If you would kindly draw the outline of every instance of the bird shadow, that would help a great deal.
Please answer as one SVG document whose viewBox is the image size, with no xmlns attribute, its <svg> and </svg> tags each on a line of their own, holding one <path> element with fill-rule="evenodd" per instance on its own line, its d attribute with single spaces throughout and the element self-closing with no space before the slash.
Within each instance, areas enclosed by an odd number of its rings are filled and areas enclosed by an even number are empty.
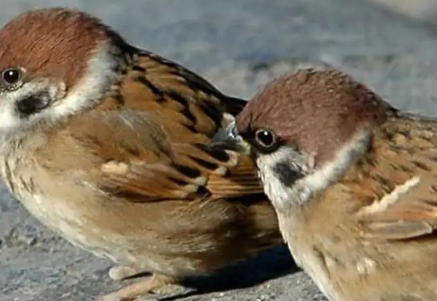
<svg viewBox="0 0 437 301">
<path fill-rule="evenodd" d="M 214 274 L 207 276 L 189 278 L 184 280 L 181 284 L 190 291 L 170 296 L 163 296 L 158 300 L 163 301 L 171 301 L 193 296 L 197 296 L 217 292 L 222 292 L 231 290 L 249 288 L 280 277 L 300 271 L 292 259 L 288 250 L 284 244 L 259 253 L 257 256 L 227 267 L 219 270 Z M 135 278 L 147 275 L 143 273 L 134 276 Z"/>
</svg>

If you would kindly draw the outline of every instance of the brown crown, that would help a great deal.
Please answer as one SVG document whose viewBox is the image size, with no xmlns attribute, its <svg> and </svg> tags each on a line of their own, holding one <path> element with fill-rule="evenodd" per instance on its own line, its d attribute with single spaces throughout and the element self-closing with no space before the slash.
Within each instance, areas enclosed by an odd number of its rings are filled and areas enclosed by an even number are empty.
<svg viewBox="0 0 437 301">
<path fill-rule="evenodd" d="M 59 80 L 63 80 L 69 88 L 80 78 L 84 71 L 90 55 L 100 42 L 107 40 L 110 35 L 117 35 L 97 19 L 80 11 L 58 8 L 47 8 L 28 12 L 15 17 L 0 30 L 0 71 L 12 67 L 24 67 L 31 76 L 36 75 L 49 77 Z"/>
<path fill-rule="evenodd" d="M 384 121 L 387 117 L 389 112 L 394 110 L 378 96 L 363 85 L 357 82 L 347 75 L 335 70 L 316 71 L 311 69 L 306 69 L 287 76 L 282 77 L 271 82 L 258 94 L 254 97 L 237 117 L 236 121 L 237 129 L 240 133 L 250 132 L 260 128 L 269 129 L 275 132 L 281 139 L 302 149 L 309 153 L 316 154 L 318 163 L 328 160 L 339 146 L 341 146 L 363 127 L 376 125 Z"/>
</svg>

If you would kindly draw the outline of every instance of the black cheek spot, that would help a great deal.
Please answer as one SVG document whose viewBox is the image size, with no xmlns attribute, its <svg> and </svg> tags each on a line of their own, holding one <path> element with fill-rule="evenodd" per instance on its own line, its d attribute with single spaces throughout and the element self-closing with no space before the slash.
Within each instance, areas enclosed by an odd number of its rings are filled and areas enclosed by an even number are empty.
<svg viewBox="0 0 437 301">
<path fill-rule="evenodd" d="M 27 97 L 16 102 L 16 109 L 20 114 L 22 117 L 26 117 L 37 113 L 40 112 L 49 106 L 51 102 L 48 93 L 40 93 L 40 94 Z"/>
<path fill-rule="evenodd" d="M 293 183 L 299 179 L 303 177 L 303 174 L 298 170 L 294 168 L 289 164 L 285 162 L 279 162 L 273 167 L 273 171 L 277 176 L 277 177 L 281 183 L 285 185 L 289 185 Z"/>
</svg>

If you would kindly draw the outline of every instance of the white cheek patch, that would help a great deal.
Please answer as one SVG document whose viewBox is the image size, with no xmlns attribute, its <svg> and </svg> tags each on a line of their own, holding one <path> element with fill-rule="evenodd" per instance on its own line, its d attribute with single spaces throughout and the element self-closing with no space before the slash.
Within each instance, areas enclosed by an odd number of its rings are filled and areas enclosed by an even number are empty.
<svg viewBox="0 0 437 301">
<path fill-rule="evenodd" d="M 293 193 L 292 188 L 297 179 L 286 179 L 282 176 L 284 171 L 278 170 L 278 166 L 283 165 L 288 165 L 289 172 L 293 170 L 297 173 L 303 174 L 308 171 L 305 167 L 305 163 L 301 161 L 302 156 L 297 155 L 296 151 L 287 147 L 282 147 L 272 153 L 264 155 L 260 155 L 257 159 L 256 162 L 259 169 L 259 174 L 264 187 L 264 191 L 277 209 L 285 209 L 285 206 L 291 202 L 290 197 Z M 293 159 L 301 162 L 294 164 Z"/>
<path fill-rule="evenodd" d="M 280 178 L 275 168 L 278 164 L 282 164 L 287 161 L 294 165 L 292 157 L 295 151 L 286 147 L 282 147 L 273 153 L 259 156 L 256 161 L 265 192 L 277 210 L 287 210 L 291 207 L 297 205 L 302 205 L 311 200 L 312 197 L 336 181 L 344 173 L 346 169 L 362 155 L 366 152 L 370 141 L 371 133 L 363 130 L 352 138 L 349 142 L 342 147 L 332 161 L 325 163 L 322 167 L 312 171 L 313 164 L 309 161 L 307 166 L 303 166 L 302 173 L 307 175 L 287 185 Z"/>
<path fill-rule="evenodd" d="M 10 141 L 19 139 L 27 134 L 38 122 L 44 118 L 43 112 L 34 114 L 35 115 L 24 116 L 19 112 L 18 107 L 19 102 L 40 92 L 44 92 L 48 94 L 51 99 L 56 99 L 57 95 L 61 94 L 61 90 L 65 87 L 61 84 L 53 84 L 47 79 L 39 79 L 39 80 L 23 84 L 20 88 L 15 91 L 5 92 L 0 95 L 0 143 L 2 143 L 0 149 Z"/>
<path fill-rule="evenodd" d="M 103 44 L 93 55 L 88 62 L 88 67 L 83 77 L 69 93 L 65 96 L 65 85 L 61 82 L 50 81 L 50 79 L 41 79 L 26 83 L 21 87 L 15 91 L 9 92 L 5 92 L 0 95 L 0 141 L 17 138 L 26 134 L 39 122 L 52 123 L 96 105 L 102 96 L 117 79 L 117 74 L 114 69 L 116 62 L 110 51 L 109 44 Z M 16 109 L 17 102 L 27 97 L 34 95 L 40 91 L 47 91 L 54 101 L 51 106 L 35 114 L 23 117 L 19 113 Z"/>
<path fill-rule="evenodd" d="M 67 97 L 56 103 L 46 112 L 47 118 L 52 118 L 56 119 L 60 116 L 67 116 L 72 115 L 79 111 L 92 107 L 99 101 L 101 97 L 107 90 L 112 83 L 116 80 L 118 75 L 114 69 L 116 62 L 114 58 L 109 45 L 103 44 L 88 62 L 88 66 L 87 71 L 83 77 L 72 91 L 70 91 Z"/>
<path fill-rule="evenodd" d="M 285 186 L 279 179 L 274 171 L 270 168 L 266 168 L 260 175 L 261 180 L 263 184 L 263 188 L 265 193 L 270 200 L 273 204 L 276 209 L 285 209 L 284 206 L 290 202 L 290 196 L 292 192 L 289 187 Z"/>
<path fill-rule="evenodd" d="M 0 97 L 0 135 L 4 132 L 8 133 L 14 129 L 19 128 L 20 124 L 20 119 L 16 111 L 15 110 L 15 104 L 5 97 Z"/>
</svg>

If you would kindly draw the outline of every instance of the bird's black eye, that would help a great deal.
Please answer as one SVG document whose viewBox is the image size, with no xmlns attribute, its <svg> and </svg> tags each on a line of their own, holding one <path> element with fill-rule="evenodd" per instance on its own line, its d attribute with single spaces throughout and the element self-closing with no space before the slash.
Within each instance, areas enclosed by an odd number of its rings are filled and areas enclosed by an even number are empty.
<svg viewBox="0 0 437 301">
<path fill-rule="evenodd" d="M 275 134 L 272 132 L 268 130 L 264 129 L 260 129 L 255 132 L 255 134 L 254 138 L 257 145 L 261 148 L 266 151 L 271 151 L 275 148 L 276 148 L 278 144 L 278 140 Z"/>
<path fill-rule="evenodd" d="M 22 76 L 22 71 L 18 68 L 9 68 L 5 70 L 4 70 L 1 75 L 2 79 L 5 83 L 9 85 L 13 85 L 17 83 L 21 80 Z"/>
</svg>

